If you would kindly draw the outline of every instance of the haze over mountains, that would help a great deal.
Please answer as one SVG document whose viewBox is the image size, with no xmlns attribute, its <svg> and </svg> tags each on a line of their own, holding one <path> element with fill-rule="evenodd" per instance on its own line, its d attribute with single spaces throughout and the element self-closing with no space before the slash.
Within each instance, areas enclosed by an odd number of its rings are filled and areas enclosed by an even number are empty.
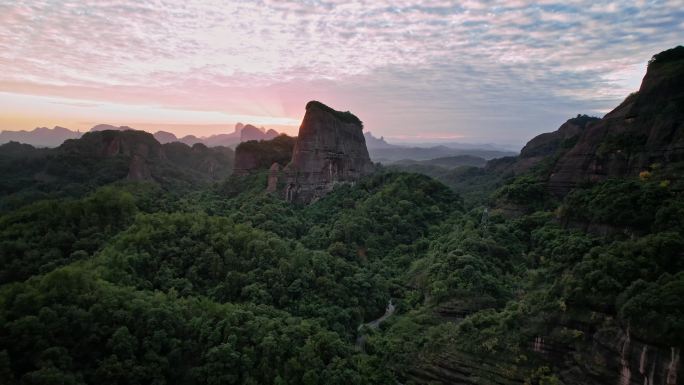
<svg viewBox="0 0 684 385">
<path fill-rule="evenodd" d="M 403 150 L 363 132 L 363 122 L 350 111 L 339 111 L 316 101 L 309 102 L 297 138 L 281 135 L 269 140 L 245 140 L 234 149 L 176 142 L 162 144 L 151 133 L 106 125 L 53 148 L 37 148 L 16 142 L 0 145 L 0 347 L 0 378 L 11 384 L 172 384 L 491 385 L 681 385 L 684 331 L 684 46 L 653 55 L 640 88 L 602 118 L 578 114 L 556 129 L 530 139 L 519 155 L 488 160 L 465 155 L 380 166 L 371 162 L 367 141 L 389 150 Z"/>
<path fill-rule="evenodd" d="M 425 161 L 438 158 L 459 157 L 472 157 L 477 159 L 464 159 L 464 163 L 452 160 L 451 164 L 468 165 L 484 164 L 486 160 L 494 158 L 515 155 L 515 152 L 490 144 L 484 144 L 480 145 L 459 143 L 408 145 L 400 145 L 388 143 L 382 136 L 378 138 L 374 136 L 371 131 L 365 131 L 364 135 L 370 156 L 373 161 L 388 164 L 396 162 L 419 161 Z M 198 143 L 211 147 L 219 146 L 234 147 L 242 142 L 253 140 L 269 140 L 281 135 L 278 131 L 248 124 L 237 123 L 233 132 L 226 134 L 219 134 L 203 137 L 188 135 L 179 138 L 171 132 L 159 131 L 153 133 L 155 139 L 162 144 L 174 142 L 180 142 L 191 146 Z M 31 131 L 0 131 L 0 144 L 13 141 L 39 147 L 56 147 L 62 144 L 65 140 L 79 138 L 84 133 L 57 126 L 51 129 L 44 127 L 37 128 Z M 106 124 L 99 124 L 92 127 L 89 132 L 112 130 L 120 131 L 136 129 L 128 126 L 117 126 Z"/>
<path fill-rule="evenodd" d="M 54 128 L 40 127 L 30 131 L 23 130 L 19 131 L 11 131 L 7 130 L 0 132 L 0 144 L 12 141 L 28 144 L 38 147 L 54 147 L 58 146 L 68 139 L 73 139 L 78 138 L 83 134 L 78 131 L 73 131 L 67 128 L 56 126 Z"/>
<path fill-rule="evenodd" d="M 203 137 L 197 137 L 193 135 L 188 135 L 178 138 L 175 134 L 164 131 L 158 131 L 153 134 L 160 143 L 181 142 L 190 145 L 201 143 L 210 147 L 217 146 L 234 146 L 242 141 L 253 140 L 265 140 L 272 139 L 280 134 L 275 130 L 258 127 L 248 124 L 237 123 L 233 132 L 228 134 L 220 134 Z M 65 140 L 79 138 L 84 134 L 79 131 L 73 131 L 67 128 L 56 126 L 54 128 L 40 127 L 30 131 L 15 131 L 5 130 L 0 133 L 0 144 L 12 141 L 28 144 L 38 147 L 56 147 L 62 144 Z M 120 131 L 137 129 L 129 126 L 117 126 L 106 124 L 99 124 L 92 127 L 89 132 L 112 130 Z"/>
</svg>

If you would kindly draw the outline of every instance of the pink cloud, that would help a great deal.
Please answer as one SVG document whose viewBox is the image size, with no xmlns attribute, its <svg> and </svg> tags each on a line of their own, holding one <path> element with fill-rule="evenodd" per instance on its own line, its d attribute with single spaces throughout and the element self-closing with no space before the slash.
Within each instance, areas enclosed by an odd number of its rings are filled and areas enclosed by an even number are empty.
<svg viewBox="0 0 684 385">
<path fill-rule="evenodd" d="M 225 2 L 172 0 L 161 3 L 132 1 L 32 1 L 0 2 L 0 91 L 134 106 L 150 106 L 181 110 L 296 119 L 308 99 L 321 99 L 339 108 L 355 110 L 376 132 L 407 136 L 419 125 L 428 122 L 437 133 L 452 131 L 459 136 L 477 124 L 484 135 L 520 135 L 505 130 L 497 116 L 484 121 L 492 105 L 505 112 L 518 110 L 517 100 L 531 102 L 541 116 L 561 115 L 594 106 L 597 111 L 625 96 L 634 82 L 624 82 L 624 68 L 638 68 L 652 54 L 680 42 L 683 31 L 682 12 L 674 2 L 637 3 L 624 15 L 628 3 L 616 2 L 599 8 L 594 1 L 471 1 L 460 3 L 439 0 L 361 1 L 350 0 Z M 529 130 L 542 130 L 540 119 Z M 535 103 L 538 98 L 554 105 Z"/>
</svg>

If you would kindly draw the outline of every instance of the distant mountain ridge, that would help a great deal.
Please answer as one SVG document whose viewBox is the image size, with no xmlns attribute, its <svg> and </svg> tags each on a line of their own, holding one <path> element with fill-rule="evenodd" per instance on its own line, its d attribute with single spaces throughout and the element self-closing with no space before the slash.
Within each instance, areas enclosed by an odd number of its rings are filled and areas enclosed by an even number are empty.
<svg viewBox="0 0 684 385">
<path fill-rule="evenodd" d="M 409 159 L 405 159 L 396 162 L 392 165 L 403 166 L 415 165 L 434 166 L 450 169 L 463 166 L 484 167 L 487 162 L 485 158 L 469 155 L 455 155 L 457 156 L 444 157 L 418 161 Z"/>
<path fill-rule="evenodd" d="M 226 134 L 217 134 L 204 137 L 198 137 L 194 135 L 188 135 L 178 138 L 175 134 L 165 131 L 158 131 L 153 134 L 154 138 L 162 144 L 174 142 L 180 142 L 191 146 L 198 143 L 211 147 L 222 146 L 233 147 L 242 142 L 250 140 L 269 140 L 277 137 L 280 133 L 273 129 L 258 128 L 250 124 L 237 123 L 233 132 Z M 0 144 L 12 142 L 17 142 L 37 147 L 58 147 L 67 140 L 80 138 L 84 133 L 59 126 L 53 128 L 39 127 L 30 131 L 23 130 L 19 131 L 12 131 L 6 130 L 0 132 Z M 108 124 L 99 124 L 92 127 L 88 132 L 137 130 L 129 126 L 116 126 Z"/>
<path fill-rule="evenodd" d="M 134 130 L 134 129 L 128 126 L 119 126 L 119 127 L 107 124 L 99 124 L 97 125 L 92 127 L 89 131 L 89 132 L 93 132 L 111 130 L 119 131 Z"/>
<path fill-rule="evenodd" d="M 490 159 L 517 155 L 516 152 L 503 150 L 488 144 L 479 145 L 458 143 L 450 143 L 439 145 L 403 145 L 388 143 L 383 137 L 377 138 L 369 131 L 365 131 L 364 135 L 369 153 L 371 159 L 375 162 L 388 163 L 412 161 L 427 161 L 432 159 L 465 156 L 469 156 L 479 158 Z"/>
<path fill-rule="evenodd" d="M 490 159 L 518 155 L 514 152 L 510 151 L 495 150 L 475 148 L 469 149 L 460 149 L 442 145 L 431 147 L 410 147 L 396 146 L 384 148 L 379 148 L 369 149 L 370 155 L 374 162 L 391 163 L 408 159 L 419 161 L 441 158 L 467 155 L 486 159 Z"/>
<path fill-rule="evenodd" d="M 370 150 L 374 149 L 395 148 L 400 146 L 392 144 L 386 142 L 383 136 L 379 138 L 375 137 L 370 131 L 365 131 L 364 135 L 366 142 L 367 148 Z"/>
<path fill-rule="evenodd" d="M 17 142 L 28 144 L 37 147 L 54 147 L 58 146 L 68 139 L 73 139 L 78 138 L 83 134 L 78 131 L 73 131 L 60 126 L 55 126 L 54 128 L 40 127 L 30 131 L 23 130 L 19 131 L 0 131 L 0 143 Z"/>
</svg>

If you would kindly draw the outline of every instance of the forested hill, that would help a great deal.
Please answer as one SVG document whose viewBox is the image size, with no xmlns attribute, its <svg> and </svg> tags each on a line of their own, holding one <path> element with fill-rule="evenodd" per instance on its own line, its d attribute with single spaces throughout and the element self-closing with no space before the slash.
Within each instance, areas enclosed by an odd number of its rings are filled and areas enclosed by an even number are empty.
<svg viewBox="0 0 684 385">
<path fill-rule="evenodd" d="M 162 145 L 144 134 L 91 133 L 56 150 L 33 149 L 15 143 L 0 147 L 0 162 L 4 173 L 0 217 L 0 380 L 10 384 L 524 384 L 678 384 L 682 377 L 681 351 L 684 343 L 684 206 L 677 158 L 637 173 L 629 172 L 571 186 L 567 193 L 556 194 L 550 177 L 559 161 L 600 121 L 579 115 L 560 133 L 535 141 L 544 149 L 506 160 L 490 161 L 486 168 L 456 168 L 440 176 L 448 185 L 428 176 L 379 168 L 354 183 L 336 185 L 330 193 L 308 205 L 288 203 L 279 195 L 266 192 L 266 169 L 227 178 L 217 169 L 204 167 L 226 155 L 195 147 Z M 396 311 L 375 328 L 359 326 L 382 316 L 391 299 Z M 673 116 L 660 110 L 657 121 Z M 613 148 L 606 154 L 621 161 Z"/>
<path fill-rule="evenodd" d="M 381 358 L 358 353 L 352 344 L 359 324 L 382 313 L 390 297 L 400 297 L 405 285 L 399 275 L 427 245 L 422 239 L 449 214 L 463 211 L 459 198 L 444 185 L 423 176 L 404 174 L 378 174 L 355 185 L 340 187 L 318 204 L 299 208 L 262 192 L 263 184 L 228 200 L 220 190 L 200 189 L 191 197 L 179 198 L 142 183 L 106 186 L 81 199 L 40 201 L 3 215 L 0 245 L 3 259 L 0 343 L 2 347 L 2 373 L 18 382 L 115 383 L 164 382 L 177 383 L 390 383 L 392 376 L 383 366 Z M 248 179 L 227 181 L 249 187 Z M 258 180 L 263 174 L 247 177 Z"/>
<path fill-rule="evenodd" d="M 173 193 L 181 193 L 191 185 L 206 185 L 226 178 L 232 171 L 234 151 L 226 147 L 207 147 L 202 144 L 188 145 L 177 142 L 161 144 L 149 133 L 132 130 L 106 130 L 86 133 L 81 138 L 67 140 L 61 146 L 51 149 L 38 149 L 29 145 L 12 142 L 0 146 L 0 172 L 4 176 L 0 180 L 0 211 L 9 208 L 44 198 L 69 196 L 80 197 L 100 186 L 128 181 L 149 181 L 160 185 Z"/>
</svg>

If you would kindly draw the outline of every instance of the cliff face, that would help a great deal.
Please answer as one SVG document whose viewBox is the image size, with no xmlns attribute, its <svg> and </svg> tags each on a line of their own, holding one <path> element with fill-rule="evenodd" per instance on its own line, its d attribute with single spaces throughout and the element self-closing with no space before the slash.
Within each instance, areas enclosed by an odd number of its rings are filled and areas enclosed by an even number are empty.
<svg viewBox="0 0 684 385">
<path fill-rule="evenodd" d="M 198 182 L 208 180 L 222 179 L 228 176 L 232 168 L 233 151 L 224 147 L 215 147 L 209 148 L 199 143 L 192 147 L 178 142 L 174 142 L 162 145 L 150 133 L 134 130 L 105 130 L 88 132 L 79 139 L 66 140 L 60 147 L 40 152 L 45 157 L 35 164 L 37 168 L 44 167 L 42 174 L 70 177 L 77 174 L 74 170 L 79 169 L 81 164 L 87 165 L 87 173 L 100 175 L 109 182 L 123 178 L 136 181 L 153 180 L 162 183 L 176 179 Z"/>
<path fill-rule="evenodd" d="M 241 176 L 249 175 L 253 171 L 259 169 L 259 159 L 261 155 L 255 148 L 239 145 L 236 149 L 235 156 L 235 160 L 233 172 L 234 175 Z"/>
<path fill-rule="evenodd" d="M 503 174 L 518 174 L 530 171 L 530 182 L 523 186 L 526 199 L 539 188 L 547 188 L 561 196 L 585 181 L 596 181 L 608 178 L 637 176 L 641 171 L 658 170 L 674 181 L 681 177 L 681 166 L 684 160 L 684 48 L 680 47 L 654 56 L 640 89 L 602 119 L 581 116 L 568 120 L 557 131 L 540 135 L 529 141 L 518 157 L 490 161 L 486 169 Z M 545 334 L 525 337 L 526 345 L 510 355 L 471 356 L 461 351 L 458 342 L 446 345 L 417 357 L 415 366 L 409 368 L 405 377 L 421 384 L 522 384 L 528 376 L 540 367 L 548 367 L 561 383 L 569 385 L 593 385 L 606 384 L 629 385 L 674 385 L 682 383 L 681 341 L 675 339 L 653 338 L 638 326 L 630 331 L 630 321 L 606 303 L 603 311 L 583 306 L 583 301 L 569 301 L 569 312 L 565 308 L 544 322 Z M 470 313 L 455 300 L 438 306 L 435 311 L 448 322 L 458 322 Z M 586 223 L 587 229 L 609 225 Z M 635 238 L 635 233 L 625 233 L 628 237 Z M 616 272 L 629 269 L 618 266 Z M 615 195 L 615 200 L 624 199 L 621 195 Z M 667 296 L 649 298 L 656 301 Z M 668 231 L 677 231 L 666 225 Z M 566 271 L 556 270 L 562 276 Z M 677 274 L 674 266 L 671 274 Z"/>
<path fill-rule="evenodd" d="M 543 161 L 549 156 L 553 156 L 560 151 L 566 150 L 574 145 L 579 137 L 589 125 L 600 121 L 600 118 L 591 117 L 584 115 L 578 115 L 577 117 L 570 119 L 560 126 L 558 130 L 552 132 L 540 134 L 529 141 L 522 150 L 518 158 L 512 167 L 512 171 L 517 174 L 527 171 Z"/>
<path fill-rule="evenodd" d="M 614 332 L 598 332 L 593 337 L 593 344 L 590 353 L 592 357 L 602 357 L 601 366 L 593 362 L 585 368 L 604 380 L 613 382 L 616 377 L 618 385 L 676 385 L 680 364 L 680 347 L 658 347 L 630 336 L 629 329 L 625 331 L 620 329 Z"/>
<path fill-rule="evenodd" d="M 286 164 L 291 158 L 295 141 L 295 139 L 284 134 L 270 140 L 252 141 L 243 142 L 236 147 L 235 154 L 235 164 L 233 172 L 235 175 L 242 176 L 247 175 L 255 171 L 268 169 L 275 163 L 282 165 Z"/>
<path fill-rule="evenodd" d="M 591 123 L 580 134 L 576 144 L 557 160 L 549 179 L 549 186 L 552 192 L 562 195 L 579 184 L 589 181 L 599 181 L 607 178 L 637 175 L 654 167 L 665 167 L 676 162 L 684 161 L 684 47 L 678 47 L 659 54 L 650 62 L 645 76 L 638 92 L 629 96 L 624 102 L 598 122 Z"/>
<path fill-rule="evenodd" d="M 681 379 L 681 348 L 657 346 L 637 339 L 627 331 L 618 327 L 588 332 L 581 344 L 556 341 L 551 337 L 536 336 L 522 352 L 534 365 L 527 366 L 507 356 L 493 357 L 476 356 L 453 349 L 449 349 L 418 359 L 414 366 L 409 367 L 405 374 L 406 378 L 418 384 L 460 384 L 467 385 L 490 384 L 523 385 L 525 380 L 538 365 L 553 367 L 555 373 L 564 384 L 600 385 L 605 384 L 628 385 L 677 385 Z"/>
<path fill-rule="evenodd" d="M 313 101 L 307 104 L 305 113 L 294 148 L 291 161 L 286 168 L 286 188 L 285 195 L 287 200 L 308 203 L 316 200 L 332 190 L 335 184 L 356 181 L 362 176 L 372 172 L 373 165 L 370 159 L 362 129 L 362 122 L 355 116 L 349 112 L 339 112 L 319 102 Z"/>
<path fill-rule="evenodd" d="M 132 130 L 97 130 L 93 129 L 78 140 L 67 140 L 58 150 L 83 156 L 101 157 L 105 158 L 120 157 L 128 159 L 128 172 L 127 179 L 134 180 L 147 180 L 151 179 L 150 163 L 155 160 L 164 160 L 165 156 L 160 143 L 150 134 L 145 132 Z"/>
<path fill-rule="evenodd" d="M 184 170 L 189 171 L 213 180 L 219 180 L 229 175 L 232 169 L 234 153 L 230 148 L 220 146 L 214 147 L 208 147 L 200 143 L 196 143 L 191 147 L 179 142 L 173 142 L 162 145 L 163 152 L 168 164 L 177 170 Z"/>
</svg>

